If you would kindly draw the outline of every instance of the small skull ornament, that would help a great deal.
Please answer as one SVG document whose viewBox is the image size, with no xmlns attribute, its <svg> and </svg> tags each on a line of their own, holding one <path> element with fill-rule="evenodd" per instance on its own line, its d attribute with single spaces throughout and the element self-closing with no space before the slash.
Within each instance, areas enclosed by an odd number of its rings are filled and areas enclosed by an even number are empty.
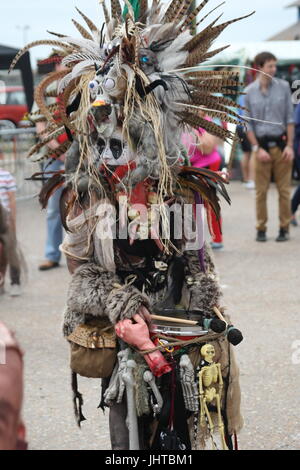
<svg viewBox="0 0 300 470">
<path fill-rule="evenodd" d="M 214 346 L 210 344 L 205 344 L 201 349 L 201 355 L 206 362 L 212 364 L 215 356 L 215 350 Z"/>
</svg>

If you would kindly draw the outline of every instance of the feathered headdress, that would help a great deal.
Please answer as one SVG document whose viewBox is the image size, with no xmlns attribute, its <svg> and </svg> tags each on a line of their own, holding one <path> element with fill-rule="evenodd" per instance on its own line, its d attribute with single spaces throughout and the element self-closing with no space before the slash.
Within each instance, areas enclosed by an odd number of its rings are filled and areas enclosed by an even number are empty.
<svg viewBox="0 0 300 470">
<path fill-rule="evenodd" d="M 47 137 L 30 151 L 30 156 L 51 138 L 68 130 L 69 142 L 62 145 L 56 152 L 57 156 L 71 146 L 73 138 L 79 142 L 78 166 L 86 165 L 90 172 L 93 165 L 99 165 L 115 159 L 117 164 L 135 162 L 117 183 L 124 188 L 133 187 L 147 178 L 156 179 L 160 201 L 174 192 L 174 185 L 199 191 L 203 199 L 208 201 L 218 213 L 218 205 L 211 192 L 217 190 L 224 195 L 223 179 L 210 172 L 194 171 L 182 167 L 183 150 L 180 138 L 184 128 L 204 128 L 210 133 L 224 140 L 232 139 L 233 135 L 226 127 L 204 119 L 198 114 L 201 109 L 207 115 L 225 122 L 239 124 L 240 118 L 235 109 L 240 107 L 228 96 L 240 93 L 240 85 L 236 72 L 204 70 L 200 65 L 225 48 L 211 50 L 213 43 L 227 26 L 252 14 L 217 25 L 220 16 L 195 35 L 191 35 L 191 27 L 196 23 L 198 27 L 208 15 L 197 23 L 197 18 L 209 0 L 205 0 L 191 12 L 192 0 L 173 0 L 167 5 L 155 0 L 149 5 L 147 0 L 124 0 L 123 10 L 119 0 L 111 0 L 110 13 L 105 0 L 101 0 L 106 24 L 100 29 L 83 13 L 77 9 L 86 24 L 86 28 L 73 19 L 75 26 L 81 35 L 79 39 L 52 32 L 56 39 L 33 42 L 19 52 L 11 65 L 11 70 L 20 58 L 30 47 L 47 44 L 53 46 L 66 70 L 48 75 L 36 89 L 35 99 L 39 107 L 39 113 L 48 121 Z M 53 82 L 58 82 L 57 93 L 59 100 L 56 106 L 46 104 L 47 88 Z M 107 148 L 113 148 L 112 139 L 118 139 L 123 143 L 117 159 L 111 150 L 109 161 Z"/>
</svg>

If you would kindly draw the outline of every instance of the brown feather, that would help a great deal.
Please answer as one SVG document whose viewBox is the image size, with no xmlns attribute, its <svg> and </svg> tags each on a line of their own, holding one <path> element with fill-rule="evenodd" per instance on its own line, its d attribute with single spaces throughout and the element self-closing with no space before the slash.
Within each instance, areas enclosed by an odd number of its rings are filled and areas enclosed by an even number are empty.
<svg viewBox="0 0 300 470">
<path fill-rule="evenodd" d="M 180 5 L 181 0 L 173 0 L 171 4 L 169 6 L 165 14 L 163 21 L 166 23 L 172 22 L 172 21 L 176 15 L 177 10 Z"/>
<path fill-rule="evenodd" d="M 186 111 L 177 114 L 183 121 L 185 123 L 196 129 L 201 128 L 205 129 L 209 133 L 216 136 L 225 141 L 229 139 L 233 139 L 233 136 L 231 132 L 216 124 L 208 121 L 196 114 Z"/>
<path fill-rule="evenodd" d="M 70 147 L 71 143 L 70 141 L 67 141 L 62 144 L 56 149 L 55 150 L 49 149 L 48 152 L 44 155 L 43 159 L 47 160 L 50 158 L 52 158 L 56 160 L 60 158 L 61 156 L 65 154 L 69 147 Z"/>
<path fill-rule="evenodd" d="M 202 42 L 206 39 L 209 34 L 211 34 L 213 27 L 216 23 L 221 17 L 223 15 L 220 15 L 203 30 L 196 35 L 184 46 L 184 50 L 192 51 L 194 49 Z"/>
<path fill-rule="evenodd" d="M 121 19 L 122 15 L 122 11 L 119 0 L 111 0 L 111 17 L 116 19 L 119 20 Z"/>
<path fill-rule="evenodd" d="M 202 50 L 198 51 L 199 50 L 196 50 L 190 54 L 189 55 L 185 63 L 186 67 L 191 67 L 203 62 L 216 55 L 229 47 L 229 45 L 227 45 L 207 53 L 203 54 Z"/>
<path fill-rule="evenodd" d="M 27 45 L 17 53 L 10 66 L 8 73 L 10 73 L 14 68 L 17 63 L 24 54 L 31 48 L 37 46 L 43 45 L 47 45 L 61 47 L 65 50 L 68 46 L 64 43 L 56 40 L 52 40 L 46 39 L 48 40 L 40 40 L 32 42 Z"/>
<path fill-rule="evenodd" d="M 201 11 L 206 5 L 209 1 L 210 0 L 203 0 L 201 4 L 195 9 L 194 9 L 192 13 L 188 16 L 183 24 L 183 28 L 188 27 L 194 20 Z"/>
<path fill-rule="evenodd" d="M 47 180 L 47 182 L 43 185 L 42 189 L 39 194 L 39 201 L 43 210 L 47 207 L 49 199 L 54 193 L 55 191 L 61 187 L 64 183 L 65 179 L 63 175 L 59 173 L 57 173 Z"/>
<path fill-rule="evenodd" d="M 29 158 L 36 153 L 38 153 L 40 149 L 44 147 L 47 143 L 56 138 L 64 133 L 64 128 L 60 127 L 56 132 L 52 132 L 51 135 L 50 135 L 46 137 L 42 140 L 36 144 L 30 149 L 28 155 L 27 153 L 27 158 Z"/>
<path fill-rule="evenodd" d="M 34 97 L 37 105 L 41 112 L 45 117 L 46 119 L 50 121 L 54 121 L 54 117 L 52 116 L 51 112 L 49 112 L 46 104 L 44 98 L 44 94 L 48 86 L 52 83 L 64 77 L 68 72 L 69 71 L 61 71 L 57 72 L 52 72 L 45 77 L 36 88 L 35 90 Z"/>
<path fill-rule="evenodd" d="M 75 7 L 77 11 L 81 16 L 84 20 L 89 28 L 91 32 L 98 32 L 98 29 L 92 21 L 80 10 L 76 7 Z"/>
<path fill-rule="evenodd" d="M 107 26 L 110 21 L 110 17 L 105 0 L 100 0 L 100 2 L 102 5 L 103 12 L 105 20 L 105 24 L 106 22 Z"/>
<path fill-rule="evenodd" d="M 93 40 L 93 36 L 80 24 L 75 20 L 73 18 L 72 21 L 75 26 L 82 36 L 83 37 L 86 39 L 91 40 Z"/>
<path fill-rule="evenodd" d="M 184 0 L 181 7 L 176 15 L 174 19 L 175 22 L 179 23 L 188 12 L 193 2 L 193 0 Z"/>
<path fill-rule="evenodd" d="M 60 33 L 58 33 L 47 30 L 48 33 L 57 37 L 62 38 L 66 37 L 68 36 Z"/>
<path fill-rule="evenodd" d="M 224 78 L 228 77 L 239 76 L 239 72 L 235 72 L 226 70 L 198 70 L 200 71 L 191 72 L 187 71 L 183 72 L 185 76 L 189 75 L 186 79 L 193 77 L 201 79 L 202 75 L 204 77 L 210 77 L 215 75 L 216 77 L 214 78 L 218 78 L 220 77 Z"/>
<path fill-rule="evenodd" d="M 202 180 L 192 181 L 183 177 L 178 176 L 178 182 L 182 187 L 191 189 L 196 192 L 200 194 L 203 199 L 209 204 L 216 215 L 216 216 L 219 221 L 220 217 L 221 210 L 218 198 L 214 189 L 210 187 Z"/>
<path fill-rule="evenodd" d="M 62 192 L 59 203 L 60 209 L 61 221 L 63 226 L 67 233 L 68 232 L 70 231 L 68 227 L 66 222 L 68 215 L 74 204 L 76 199 L 76 193 L 70 194 L 70 189 L 67 187 L 65 187 Z"/>
<path fill-rule="evenodd" d="M 141 0 L 140 3 L 140 11 L 138 21 L 143 23 L 144 22 L 145 22 L 148 9 L 148 0 Z"/>
</svg>

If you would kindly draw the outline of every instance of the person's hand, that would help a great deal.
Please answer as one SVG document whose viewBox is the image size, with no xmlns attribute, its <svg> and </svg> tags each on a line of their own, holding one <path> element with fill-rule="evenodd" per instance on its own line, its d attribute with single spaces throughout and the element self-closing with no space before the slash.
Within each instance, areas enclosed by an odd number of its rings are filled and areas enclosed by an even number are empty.
<svg viewBox="0 0 300 470">
<path fill-rule="evenodd" d="M 271 161 L 271 157 L 269 153 L 264 150 L 263 148 L 259 148 L 257 152 L 257 159 L 262 162 L 269 162 Z"/>
<path fill-rule="evenodd" d="M 292 147 L 287 145 L 284 150 L 282 156 L 284 161 L 289 162 L 293 161 L 294 157 L 294 151 Z"/>
<path fill-rule="evenodd" d="M 115 325 L 115 329 L 117 336 L 127 343 L 138 348 L 140 350 L 145 350 L 153 348 L 153 344 L 150 339 L 149 329 L 146 323 L 140 315 L 136 314 L 133 319 L 136 323 L 129 319 L 127 319 L 120 321 Z"/>
</svg>

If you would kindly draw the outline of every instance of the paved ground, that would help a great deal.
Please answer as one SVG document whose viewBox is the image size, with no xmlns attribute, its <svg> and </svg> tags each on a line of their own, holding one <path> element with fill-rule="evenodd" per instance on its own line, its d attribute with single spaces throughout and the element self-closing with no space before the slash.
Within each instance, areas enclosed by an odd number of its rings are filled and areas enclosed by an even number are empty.
<svg viewBox="0 0 300 470">
<path fill-rule="evenodd" d="M 231 187 L 232 207 L 224 207 L 224 218 L 225 250 L 215 255 L 224 291 L 224 304 L 228 307 L 235 324 L 244 332 L 245 340 L 236 350 L 240 365 L 245 427 L 240 437 L 240 448 L 245 449 L 300 449 L 300 423 L 299 412 L 300 364 L 292 364 L 293 342 L 300 341 L 299 317 L 300 313 L 300 290 L 299 277 L 300 255 L 300 229 L 292 229 L 292 241 L 281 245 L 274 242 L 277 231 L 277 198 L 274 188 L 270 194 L 269 203 L 271 218 L 268 243 L 261 245 L 254 242 L 254 193 L 244 190 L 239 183 L 233 183 Z M 44 218 L 35 200 L 19 203 L 19 237 L 29 265 L 29 276 L 23 297 L 12 299 L 7 295 L 0 299 L 0 318 L 16 331 L 26 353 L 26 396 L 24 413 L 31 449 L 109 449 L 107 417 L 97 409 L 100 393 L 98 380 L 80 379 L 80 388 L 85 397 L 84 413 L 88 419 L 79 431 L 76 427 L 73 416 L 68 364 L 68 349 L 61 335 L 62 314 L 69 277 L 65 266 L 48 273 L 39 273 L 36 266 L 43 258 Z M 300 352 L 294 359 L 300 358 Z"/>
</svg>

